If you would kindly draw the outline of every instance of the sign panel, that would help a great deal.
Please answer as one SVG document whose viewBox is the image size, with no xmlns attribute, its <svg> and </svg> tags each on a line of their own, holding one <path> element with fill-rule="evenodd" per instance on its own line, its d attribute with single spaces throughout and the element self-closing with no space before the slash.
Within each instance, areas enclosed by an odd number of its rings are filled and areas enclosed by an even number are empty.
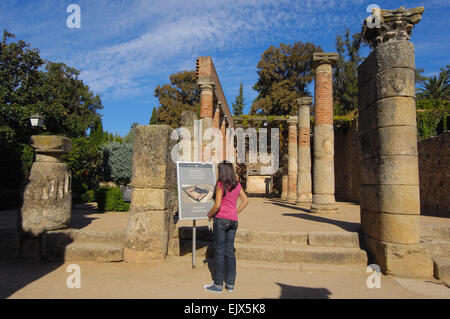
<svg viewBox="0 0 450 319">
<path fill-rule="evenodd" d="M 207 219 L 207 214 L 213 205 L 214 204 L 213 195 L 215 184 L 215 175 L 213 163 L 205 162 L 177 162 L 178 205 L 179 220 L 186 220 Z"/>
</svg>

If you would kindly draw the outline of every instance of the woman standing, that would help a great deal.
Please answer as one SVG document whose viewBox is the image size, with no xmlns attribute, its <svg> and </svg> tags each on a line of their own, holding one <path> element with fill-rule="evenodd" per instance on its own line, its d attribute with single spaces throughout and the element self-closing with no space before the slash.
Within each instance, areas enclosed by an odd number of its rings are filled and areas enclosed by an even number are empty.
<svg viewBox="0 0 450 319">
<path fill-rule="evenodd" d="M 236 179 L 236 175 L 232 164 L 224 161 L 218 165 L 218 179 L 216 184 L 214 196 L 215 202 L 208 214 L 209 219 L 214 218 L 213 227 L 215 254 L 215 275 L 214 282 L 210 285 L 205 285 L 204 289 L 212 292 L 221 293 L 223 288 L 223 283 L 225 278 L 225 288 L 231 293 L 234 289 L 236 274 L 236 264 L 234 244 L 235 236 L 238 226 L 238 214 L 248 205 L 248 199 L 241 185 Z M 237 201 L 239 197 L 242 201 L 239 207 L 237 207 Z"/>
</svg>

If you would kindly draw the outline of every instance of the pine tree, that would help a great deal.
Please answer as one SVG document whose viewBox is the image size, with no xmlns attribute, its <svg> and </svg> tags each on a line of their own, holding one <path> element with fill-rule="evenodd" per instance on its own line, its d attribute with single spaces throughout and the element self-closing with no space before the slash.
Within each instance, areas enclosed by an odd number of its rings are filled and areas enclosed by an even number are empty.
<svg viewBox="0 0 450 319">
<path fill-rule="evenodd" d="M 233 111 L 234 115 L 236 116 L 243 115 L 243 111 L 245 104 L 245 99 L 243 95 L 243 84 L 241 81 L 238 97 L 237 95 L 234 103 L 232 103 Z"/>
<path fill-rule="evenodd" d="M 156 105 L 153 109 L 149 124 L 152 125 L 158 124 L 157 123 L 158 120 L 157 115 L 157 108 Z"/>
</svg>

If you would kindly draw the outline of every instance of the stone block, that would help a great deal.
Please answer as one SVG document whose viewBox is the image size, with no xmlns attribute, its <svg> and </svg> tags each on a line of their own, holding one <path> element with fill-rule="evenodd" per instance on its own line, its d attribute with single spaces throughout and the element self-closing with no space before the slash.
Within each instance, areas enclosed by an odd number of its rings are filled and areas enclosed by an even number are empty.
<svg viewBox="0 0 450 319">
<path fill-rule="evenodd" d="M 372 51 L 366 59 L 359 65 L 358 70 L 358 86 L 361 87 L 365 85 L 373 76 L 376 72 L 377 71 L 376 60 L 376 52 Z"/>
<path fill-rule="evenodd" d="M 393 68 L 404 68 L 415 69 L 415 57 L 414 46 L 412 42 L 408 41 L 393 41 L 379 44 L 375 50 L 376 72 L 381 72 Z"/>
<path fill-rule="evenodd" d="M 396 214 L 373 212 L 361 209 L 361 228 L 364 233 L 372 238 L 385 242 L 407 244 L 417 244 L 420 242 L 420 238 L 419 215 L 410 215 Z"/>
<path fill-rule="evenodd" d="M 35 236 L 41 235 L 44 231 L 65 228 L 67 227 L 71 217 L 72 196 L 71 189 L 71 174 L 68 170 L 67 165 L 63 163 L 41 162 L 35 162 L 32 166 L 29 181 L 25 188 L 23 198 L 23 202 L 20 213 L 21 214 L 20 225 L 22 230 Z"/>
<path fill-rule="evenodd" d="M 410 97 L 405 97 L 399 96 L 397 97 L 385 98 L 378 101 L 374 104 L 363 111 L 359 115 L 359 124 L 360 134 L 363 136 L 372 131 L 378 128 L 397 125 L 400 126 L 412 126 L 416 127 L 416 104 L 414 99 Z"/>
<path fill-rule="evenodd" d="M 166 257 L 168 250 L 168 242 L 173 230 L 173 212 L 168 210 L 162 211 L 149 211 L 130 214 L 127 232 L 125 239 L 125 246 L 128 250 L 128 256 L 132 256 L 137 255 L 141 256 L 161 259 Z M 137 253 L 133 255 L 129 250 L 145 252 L 143 253 Z M 127 253 L 125 253 L 124 257 L 127 262 Z M 133 259 L 135 257 L 129 257 Z"/>
<path fill-rule="evenodd" d="M 173 210 L 177 199 L 174 190 L 163 189 L 147 188 L 132 188 L 132 199 L 130 207 L 130 211 L 137 212 L 149 211 L 154 210 Z"/>
<path fill-rule="evenodd" d="M 379 128 L 364 136 L 361 136 L 361 159 L 368 159 L 372 157 L 385 156 L 392 156 L 399 155 L 414 156 L 418 156 L 417 147 L 417 131 L 416 126 L 390 126 Z"/>
<path fill-rule="evenodd" d="M 372 104 L 376 102 L 377 98 L 377 91 L 375 75 L 373 73 L 365 83 L 360 86 L 359 85 L 358 98 L 358 109 L 360 114 L 364 112 L 364 110 L 371 106 Z"/>
<path fill-rule="evenodd" d="M 335 188 L 334 172 L 334 168 L 333 161 L 319 159 L 315 159 L 313 170 L 314 171 L 313 175 L 313 179 L 314 193 L 317 194 L 334 194 Z"/>
<path fill-rule="evenodd" d="M 398 96 L 415 97 L 415 74 L 414 69 L 408 68 L 396 68 L 394 69 L 390 68 L 376 74 L 375 78 L 376 82 L 376 99 L 379 99 Z"/>
<path fill-rule="evenodd" d="M 383 274 L 401 277 L 424 278 L 431 278 L 433 275 L 433 262 L 426 254 L 424 248 L 418 244 L 408 245 L 388 243 L 376 240 L 365 235 L 364 240 L 365 246 L 371 256 L 375 259 L 375 263 L 379 265 Z"/>
<path fill-rule="evenodd" d="M 420 215 L 420 207 L 419 186 L 401 185 L 361 185 L 360 192 L 361 192 L 360 201 L 361 209 L 375 212 L 394 213 L 410 215 Z"/>
<path fill-rule="evenodd" d="M 176 185 L 176 166 L 171 157 L 171 151 L 176 141 L 171 141 L 172 128 L 166 125 L 141 125 L 136 128 L 133 158 L 133 169 L 131 185 L 137 188 L 160 188 L 174 189 Z"/>
<path fill-rule="evenodd" d="M 352 232 L 331 232 L 315 231 L 309 233 L 308 240 L 308 244 L 312 246 L 318 246 L 339 247 L 350 247 L 359 248 L 359 242 L 358 233 Z"/>
<path fill-rule="evenodd" d="M 31 138 L 31 146 L 39 153 L 58 153 L 67 154 L 70 152 L 72 144 L 70 139 L 61 136 L 49 135 L 33 135 Z"/>
<path fill-rule="evenodd" d="M 390 184 L 393 185 L 419 185 L 419 181 L 417 156 L 382 156 L 360 161 L 361 167 L 360 176 L 362 185 Z"/>
</svg>

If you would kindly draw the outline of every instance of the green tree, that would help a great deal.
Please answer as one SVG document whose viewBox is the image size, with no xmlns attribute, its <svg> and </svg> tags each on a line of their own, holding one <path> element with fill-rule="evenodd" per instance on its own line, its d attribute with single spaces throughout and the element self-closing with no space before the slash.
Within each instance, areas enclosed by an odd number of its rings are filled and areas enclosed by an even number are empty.
<svg viewBox="0 0 450 319">
<path fill-rule="evenodd" d="M 94 123 L 100 120 L 100 115 L 96 112 L 103 108 L 100 97 L 96 95 L 78 78 L 79 71 L 62 63 L 45 62 L 39 55 L 39 50 L 30 48 L 30 45 L 21 40 L 14 42 L 15 36 L 5 30 L 0 45 L 0 131 L 14 133 L 14 140 L 18 142 L 27 143 L 30 136 L 33 132 L 28 118 L 34 113 L 39 112 L 44 118 L 45 132 L 72 137 L 85 136 L 88 128 L 93 127 Z"/>
<path fill-rule="evenodd" d="M 422 80 L 419 84 L 418 99 L 429 99 L 433 101 L 436 105 L 440 104 L 442 100 L 450 100 L 450 85 L 449 70 L 449 66 L 446 66 L 446 68 L 442 68 L 439 77 L 435 75 L 426 79 L 427 80 Z"/>
<path fill-rule="evenodd" d="M 200 94 L 195 74 L 195 71 L 182 71 L 169 76 L 170 84 L 165 84 L 162 86 L 158 86 L 155 90 L 155 97 L 157 97 L 159 101 L 159 105 L 156 112 L 157 124 L 167 124 L 174 128 L 179 127 L 181 114 L 183 111 L 190 110 L 197 113 L 200 107 Z"/>
<path fill-rule="evenodd" d="M 304 44 L 301 42 L 297 42 L 292 45 L 281 44 L 278 48 L 273 46 L 269 47 L 262 55 L 260 60 L 257 65 L 259 78 L 253 89 L 259 93 L 257 97 L 252 104 L 250 114 L 276 115 L 283 115 L 292 114 L 297 111 L 296 98 L 310 94 L 308 90 L 308 85 L 313 79 L 311 64 L 313 53 L 322 51 L 321 47 L 309 42 Z"/>
<path fill-rule="evenodd" d="M 28 142 L 28 138 L 32 133 L 32 129 L 29 123 L 29 118 L 36 109 L 36 97 L 40 95 L 39 86 L 42 82 L 42 77 L 39 69 L 44 63 L 39 54 L 39 50 L 30 48 L 30 45 L 21 40 L 14 42 L 8 41 L 15 38 L 15 35 L 4 30 L 2 41 L 0 45 L 0 126 L 2 131 L 7 133 L 3 134 L 10 141 L 18 140 L 24 143 Z"/>
<path fill-rule="evenodd" d="M 235 102 L 232 103 L 233 111 L 234 115 L 239 116 L 239 115 L 243 115 L 243 110 L 245 105 L 245 99 L 243 95 L 243 83 L 241 82 L 238 96 L 236 96 Z"/>
<path fill-rule="evenodd" d="M 152 125 L 157 124 L 158 119 L 157 118 L 157 107 L 154 107 L 152 111 L 152 116 L 151 114 L 150 123 L 148 124 Z"/>
<path fill-rule="evenodd" d="M 137 122 L 133 122 L 127 135 L 123 138 L 123 142 L 132 145 L 134 142 L 135 131 L 137 127 L 140 124 Z"/>
<path fill-rule="evenodd" d="M 350 30 L 347 28 L 344 33 L 344 35 L 336 35 L 336 49 L 339 56 L 334 68 L 333 81 L 333 95 L 335 115 L 342 115 L 357 110 L 358 106 L 358 89 L 357 72 L 358 66 L 362 59 L 359 54 L 362 38 L 360 33 L 350 34 Z"/>
</svg>

